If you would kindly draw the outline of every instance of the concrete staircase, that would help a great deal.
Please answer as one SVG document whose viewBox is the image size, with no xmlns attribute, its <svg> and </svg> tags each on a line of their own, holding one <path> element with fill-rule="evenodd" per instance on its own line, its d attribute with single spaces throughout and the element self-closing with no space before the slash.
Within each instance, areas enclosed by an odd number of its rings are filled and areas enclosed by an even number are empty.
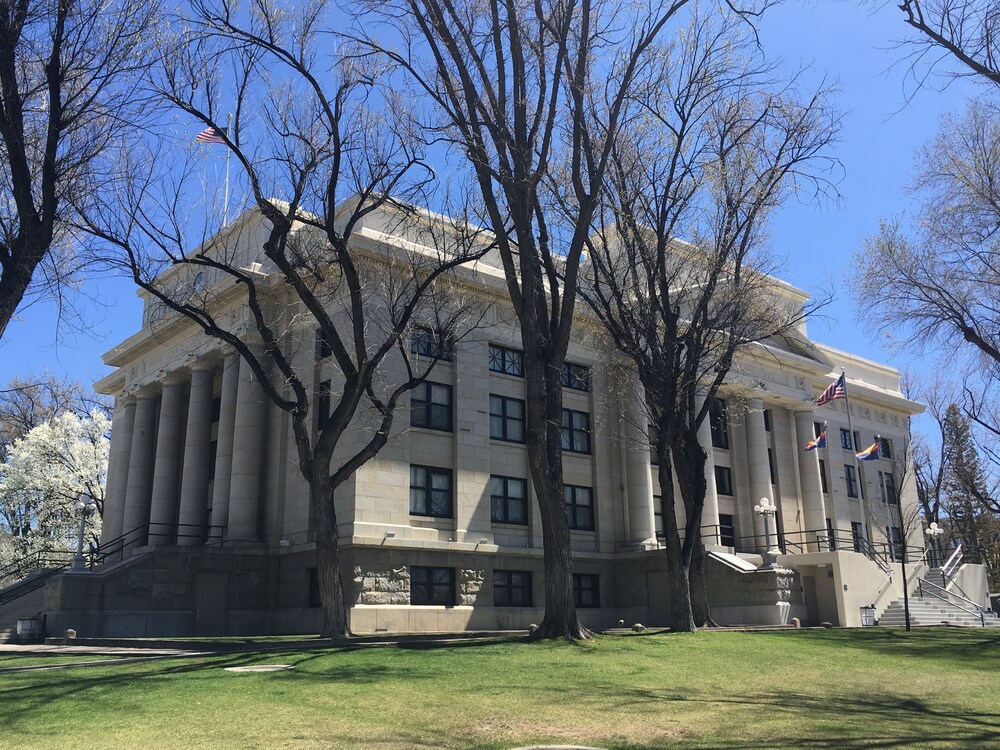
<svg viewBox="0 0 1000 750">
<path fill-rule="evenodd" d="M 947 600 L 948 595 L 942 590 L 947 584 L 947 579 L 938 568 L 933 568 L 922 577 L 924 596 L 918 594 L 919 587 L 909 596 L 910 621 L 912 625 L 940 625 L 945 624 L 964 627 L 983 627 L 1000 628 L 1000 619 L 993 611 L 986 611 L 983 618 L 973 612 L 973 605 L 964 601 L 960 603 Z M 879 626 L 901 627 L 905 626 L 905 612 L 903 599 L 899 598 L 892 602 L 882 614 L 878 621 Z"/>
</svg>

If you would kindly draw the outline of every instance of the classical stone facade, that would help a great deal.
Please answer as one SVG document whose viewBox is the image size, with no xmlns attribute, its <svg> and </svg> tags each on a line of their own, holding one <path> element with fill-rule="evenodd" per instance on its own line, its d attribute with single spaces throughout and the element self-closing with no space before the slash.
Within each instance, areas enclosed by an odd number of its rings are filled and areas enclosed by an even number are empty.
<svg viewBox="0 0 1000 750">
<path fill-rule="evenodd" d="M 113 370 L 98 386 L 116 399 L 102 545 L 122 548 L 121 562 L 91 576 L 86 596 L 53 590 L 49 610 L 79 612 L 89 606 L 92 631 L 154 634 L 190 632 L 314 631 L 319 623 L 313 555 L 314 529 L 305 482 L 299 475 L 288 417 L 268 401 L 247 364 L 185 320 L 165 313 L 148 297 L 142 329 L 104 357 Z M 861 605 L 886 606 L 900 591 L 899 575 L 890 581 L 891 560 L 871 560 L 870 550 L 897 535 L 915 513 L 914 490 L 894 459 L 856 465 L 853 455 L 879 437 L 900 458 L 908 448 L 907 419 L 922 408 L 902 395 L 897 371 L 808 340 L 804 327 L 780 340 L 759 345 L 743 356 L 701 436 L 709 454 L 704 527 L 714 615 L 719 622 L 786 622 L 789 618 L 857 625 Z M 442 362 L 398 416 L 390 443 L 337 493 L 338 518 L 354 632 L 521 628 L 539 620 L 543 608 L 542 531 L 526 465 L 519 331 L 503 301 L 500 268 L 481 261 L 474 282 L 481 285 L 485 325 L 458 339 L 452 361 Z M 666 620 L 666 572 L 658 535 L 659 506 L 642 409 L 631 385 L 613 381 L 589 336 L 594 324 L 582 313 L 565 374 L 565 474 L 580 613 L 587 626 L 604 627 L 622 620 L 654 625 Z M 312 372 L 315 394 L 337 379 L 332 363 L 315 344 L 313 327 L 296 321 L 285 342 L 300 370 Z M 260 218 L 248 213 L 218 242 L 234 243 L 263 282 L 276 275 L 251 249 L 259 246 Z M 852 414 L 842 399 L 818 408 L 813 399 L 845 370 Z M 778 505 L 769 540 L 753 507 L 764 496 Z M 803 305 L 808 295 L 775 279 L 774 292 L 784 304 Z M 385 239 L 386 228 L 371 216 L 357 236 Z M 765 547 L 777 549 L 780 570 L 757 570 Z M 240 304 L 219 295 L 220 315 L 240 320 Z M 880 473 L 902 480 L 900 497 L 884 493 Z M 802 450 L 826 422 L 827 448 Z M 180 581 L 168 591 L 160 587 L 166 565 Z M 910 524 L 910 544 L 920 544 L 920 527 Z M 363 412 L 357 422 L 359 437 L 367 428 Z M 119 585 L 126 603 L 109 594 Z M 188 280 L 200 289 L 214 280 Z"/>
</svg>

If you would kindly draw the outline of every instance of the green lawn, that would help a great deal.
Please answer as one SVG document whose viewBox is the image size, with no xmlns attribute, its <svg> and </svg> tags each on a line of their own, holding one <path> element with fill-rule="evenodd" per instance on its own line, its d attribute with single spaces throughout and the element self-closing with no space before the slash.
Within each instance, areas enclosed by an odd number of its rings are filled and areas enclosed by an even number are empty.
<svg viewBox="0 0 1000 750">
<path fill-rule="evenodd" d="M 201 659 L 161 660 L 139 664 L 0 675 L 0 748 L 331 748 L 496 750 L 534 743 L 595 745 L 616 750 L 667 748 L 1000 748 L 1000 631 L 925 628 L 911 632 L 870 629 L 756 633 L 733 632 L 600 638 L 590 643 L 491 643 L 432 648 L 362 648 L 219 655 Z M 295 670 L 260 674 L 232 674 L 221 667 L 252 664 L 295 664 Z"/>
</svg>

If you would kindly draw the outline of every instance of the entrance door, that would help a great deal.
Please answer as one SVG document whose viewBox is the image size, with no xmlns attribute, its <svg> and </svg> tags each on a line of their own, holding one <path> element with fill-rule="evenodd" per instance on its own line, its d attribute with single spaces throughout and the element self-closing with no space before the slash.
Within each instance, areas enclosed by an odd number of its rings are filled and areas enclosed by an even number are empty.
<svg viewBox="0 0 1000 750">
<path fill-rule="evenodd" d="M 195 584 L 195 630 L 197 635 L 226 635 L 226 626 L 227 598 L 228 588 L 228 572 L 222 571 L 197 573 Z"/>
</svg>

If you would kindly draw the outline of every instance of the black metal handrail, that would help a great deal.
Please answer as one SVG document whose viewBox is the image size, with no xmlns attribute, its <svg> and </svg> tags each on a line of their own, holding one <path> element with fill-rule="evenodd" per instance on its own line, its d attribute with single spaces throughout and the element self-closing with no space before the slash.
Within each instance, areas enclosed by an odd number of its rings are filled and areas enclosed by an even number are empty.
<svg viewBox="0 0 1000 750">
<path fill-rule="evenodd" d="M 0 569 L 0 582 L 10 579 L 20 579 L 38 569 L 59 565 L 73 560 L 74 552 L 67 550 L 48 550 L 30 553 L 9 563 Z"/>
<path fill-rule="evenodd" d="M 901 560 L 904 547 L 901 542 L 873 542 L 853 530 L 824 528 L 813 530 L 777 533 L 777 547 L 782 554 L 800 554 L 817 551 L 852 551 L 862 554 L 883 565 Z M 768 542 L 763 534 L 735 536 L 731 527 L 716 525 L 706 525 L 701 528 L 702 539 L 719 539 L 722 545 L 732 547 L 736 553 L 758 553 L 765 548 Z M 905 545 L 908 560 L 919 558 L 924 552 L 924 546 Z"/>
<path fill-rule="evenodd" d="M 126 549 L 153 544 L 174 544 L 186 539 L 195 539 L 203 543 L 225 544 L 224 535 L 226 527 L 221 525 L 146 523 L 106 542 L 102 542 L 92 553 L 95 565 L 124 559 Z"/>
<path fill-rule="evenodd" d="M 91 569 L 98 565 L 123 560 L 127 549 L 163 542 L 173 544 L 185 539 L 196 539 L 200 542 L 223 544 L 225 527 L 188 524 L 151 524 L 147 523 L 99 545 L 92 545 L 82 551 L 86 566 Z M 0 587 L 9 582 L 0 593 L 0 604 L 4 604 L 41 587 L 48 578 L 71 567 L 76 556 L 75 552 L 68 550 L 54 550 L 31 553 L 9 563 L 0 569 Z M 48 571 L 45 575 L 31 576 L 38 571 Z"/>
<path fill-rule="evenodd" d="M 0 605 L 10 602 L 42 587 L 49 578 L 71 566 L 75 557 L 74 552 L 55 550 L 33 553 L 12 562 L 0 570 L 0 582 L 11 581 L 0 590 Z"/>
</svg>

